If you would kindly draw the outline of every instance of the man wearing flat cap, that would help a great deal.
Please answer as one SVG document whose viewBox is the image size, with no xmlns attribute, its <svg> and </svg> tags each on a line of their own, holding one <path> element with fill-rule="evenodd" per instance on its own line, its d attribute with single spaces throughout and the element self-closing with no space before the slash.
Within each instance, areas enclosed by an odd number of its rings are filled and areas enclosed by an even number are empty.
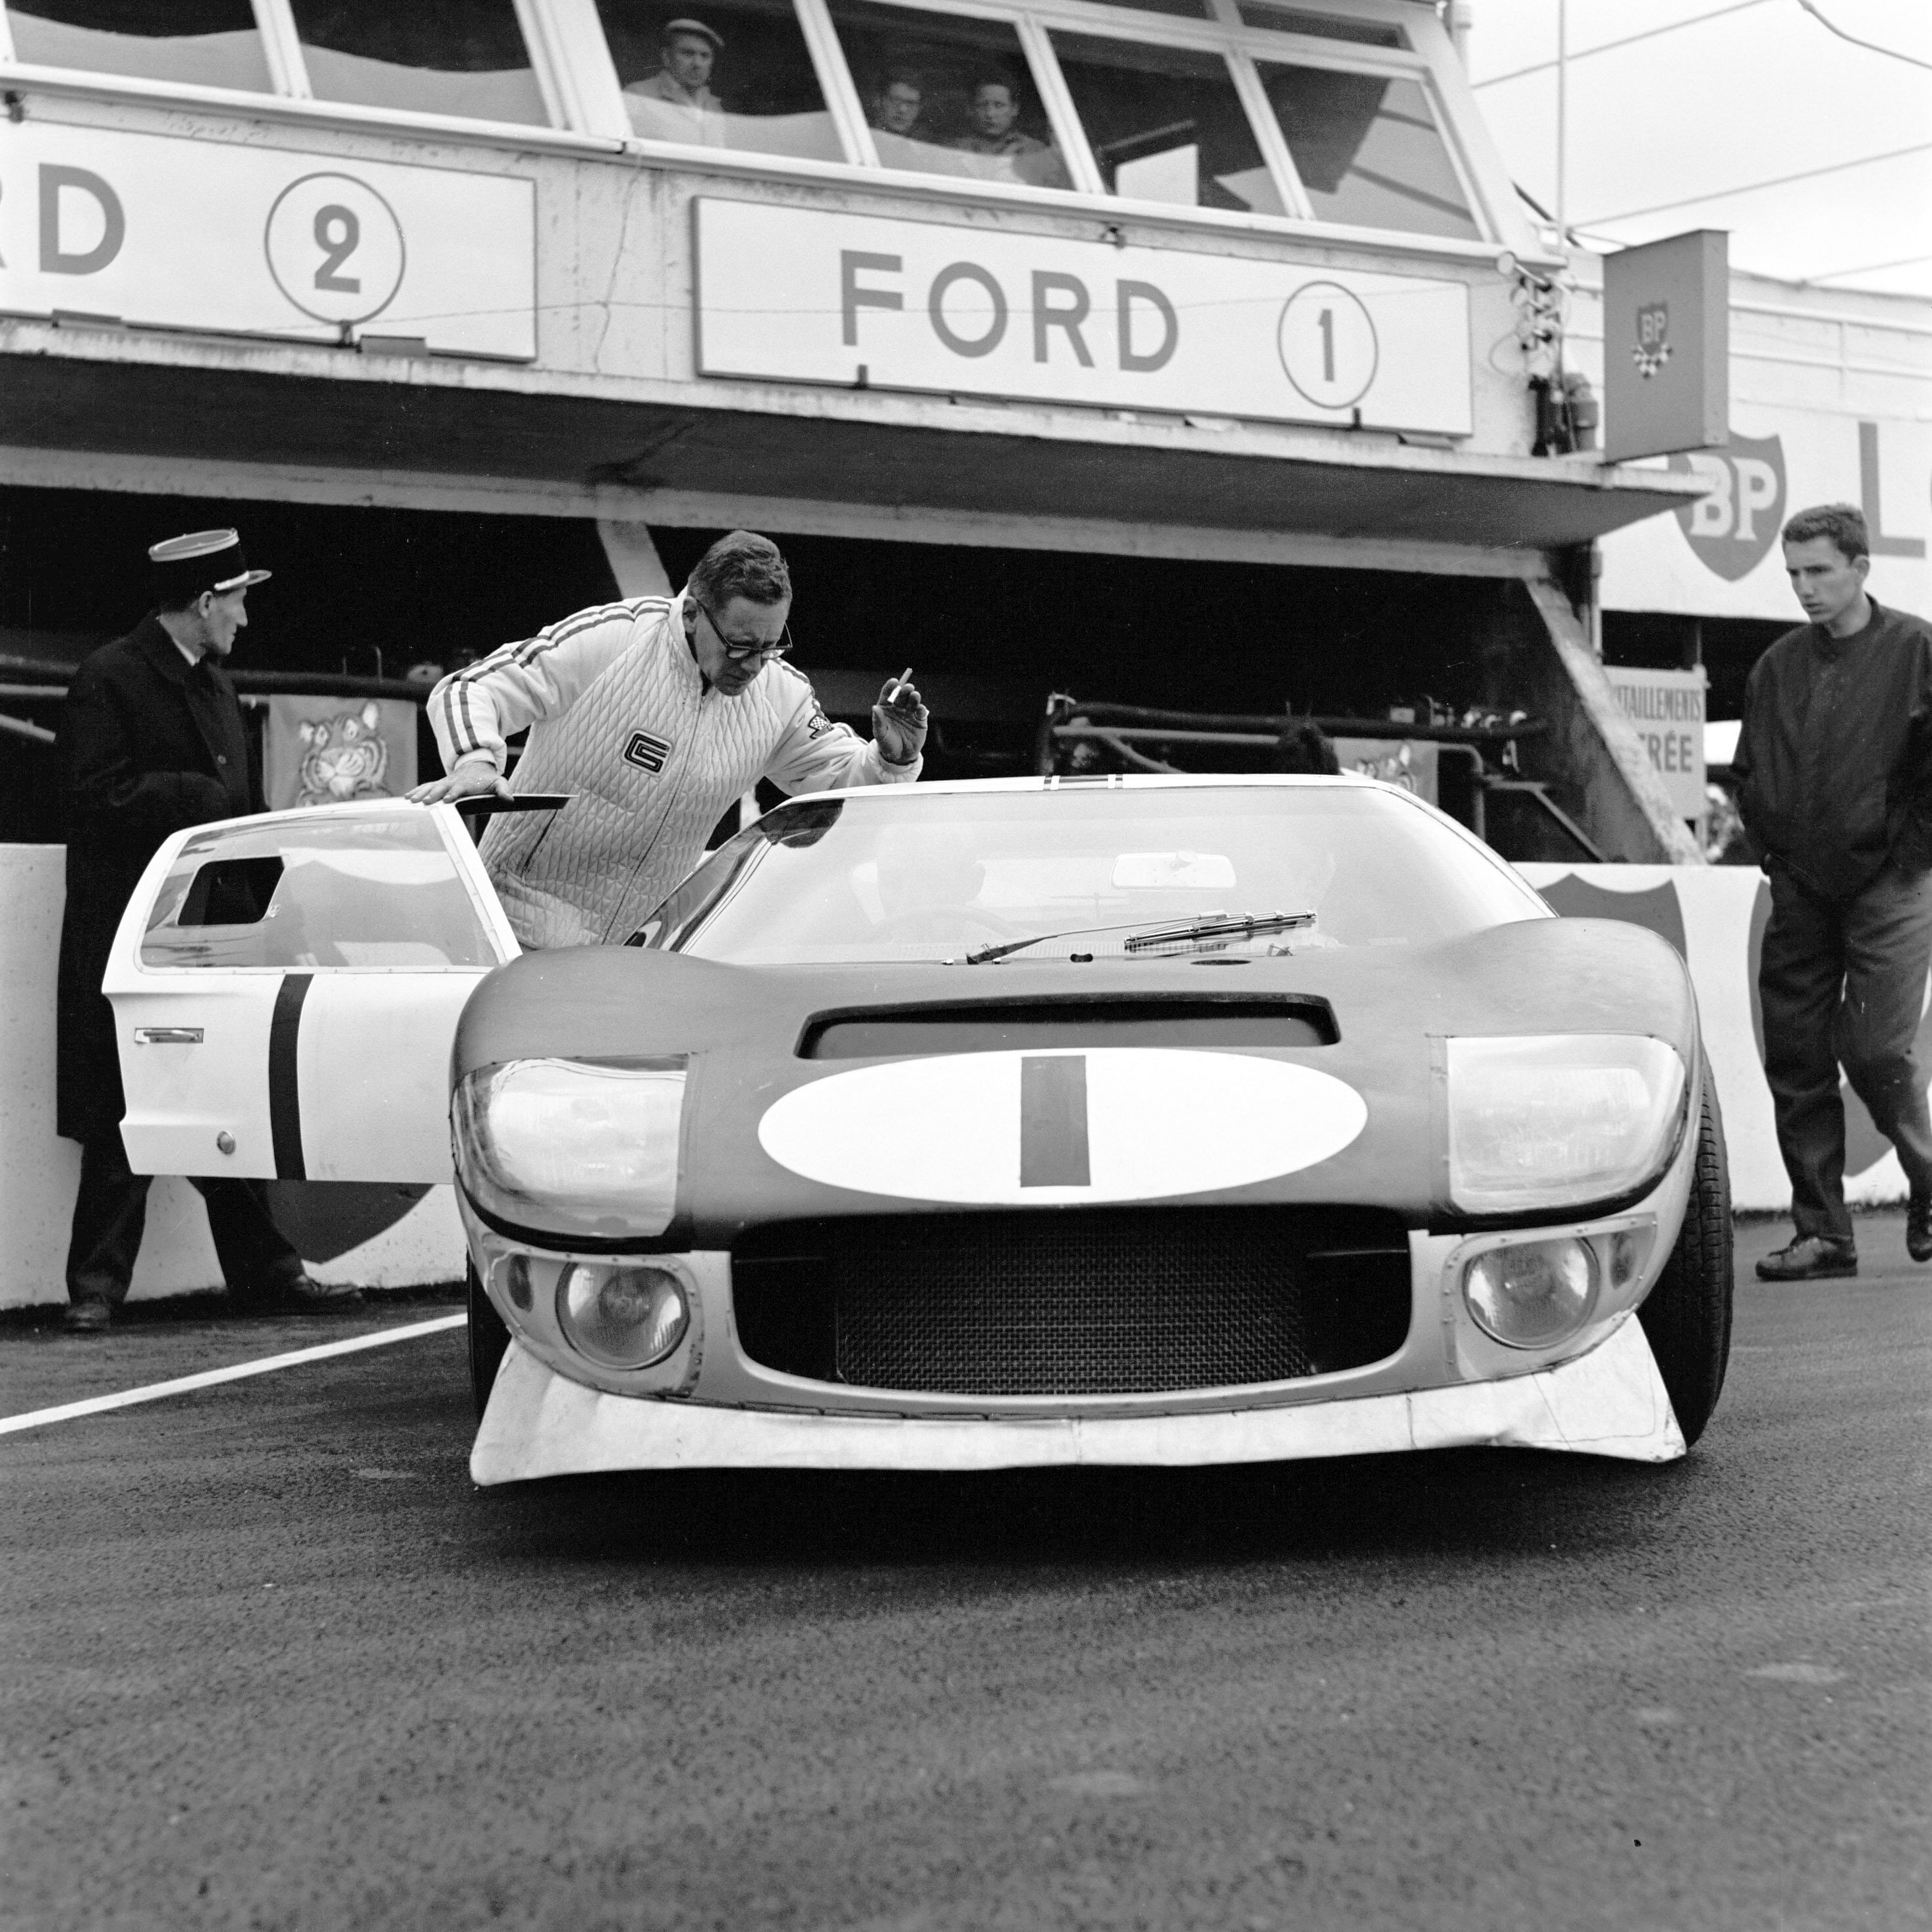
<svg viewBox="0 0 1932 1932">
<path fill-rule="evenodd" d="M 659 72 L 626 87 L 624 92 L 638 103 L 661 103 L 684 111 L 690 118 L 691 128 L 661 127 L 649 107 L 631 116 L 636 130 L 649 136 L 686 140 L 704 139 L 707 117 L 722 115 L 722 104 L 709 85 L 723 39 L 713 28 L 698 19 L 685 17 L 668 21 L 661 34 Z M 712 122 L 718 130 L 722 140 L 722 122 Z"/>
<path fill-rule="evenodd" d="M 220 668 L 246 622 L 245 593 L 271 573 L 250 568 L 236 531 L 197 531 L 150 548 L 156 606 L 131 632 L 92 653 L 76 670 L 58 731 L 67 784 L 66 895 L 58 984 L 58 1132 L 82 1143 L 82 1161 L 66 1272 L 70 1332 L 102 1333 L 126 1296 L 143 1230 L 149 1178 L 130 1173 L 118 1126 L 124 1109 L 112 1008 L 100 989 L 120 919 L 151 857 L 172 832 L 265 808 L 233 687 Z M 338 1304 L 342 1298 L 307 1280 L 300 1258 L 269 1220 L 260 1182 L 196 1178 L 226 1281 L 239 1303 L 252 1307 L 302 1310 Z"/>
</svg>

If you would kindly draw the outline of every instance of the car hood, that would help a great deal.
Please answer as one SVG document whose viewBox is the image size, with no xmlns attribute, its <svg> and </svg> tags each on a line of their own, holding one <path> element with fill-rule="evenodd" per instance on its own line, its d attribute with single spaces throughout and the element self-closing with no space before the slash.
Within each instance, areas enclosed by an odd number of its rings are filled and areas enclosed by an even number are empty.
<svg viewBox="0 0 1932 1932">
<path fill-rule="evenodd" d="M 1697 1078 L 1696 1017 L 1688 972 L 1666 941 L 1623 922 L 1535 919 L 1434 944 L 1317 950 L 1232 964 L 1203 956 L 1152 960 L 748 967 L 624 946 L 529 953 L 482 981 L 464 1012 L 453 1048 L 452 1078 L 512 1058 L 688 1056 L 677 1217 L 657 1248 L 724 1246 L 748 1225 L 817 1216 L 958 1210 L 962 1204 L 1057 1206 L 1101 1201 L 1351 1203 L 1395 1209 L 1414 1226 L 1448 1222 L 1432 1042 L 1448 1035 L 1609 1033 L 1651 1034 L 1672 1046 Z M 1095 1168 L 1088 1182 L 1055 1160 L 1071 1075 L 1028 1084 L 1017 1062 L 1070 1055 L 1084 1058 L 1082 1104 L 1094 1120 Z M 1023 1146 L 1018 1107 L 1045 1164 L 1025 1185 L 1012 1150 Z M 925 1021 L 938 1052 L 866 1052 L 868 1045 L 918 1042 L 904 1023 Z M 1069 1028 L 1114 1018 L 1090 1048 Z M 889 1031 L 825 1034 L 854 1018 Z"/>
</svg>

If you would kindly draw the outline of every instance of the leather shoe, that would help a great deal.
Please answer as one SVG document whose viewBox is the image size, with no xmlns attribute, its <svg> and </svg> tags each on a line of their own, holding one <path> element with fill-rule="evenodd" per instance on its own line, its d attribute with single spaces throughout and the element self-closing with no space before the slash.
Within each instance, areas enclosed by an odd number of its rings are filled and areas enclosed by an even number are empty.
<svg viewBox="0 0 1932 1932">
<path fill-rule="evenodd" d="M 1932 1192 L 1922 1197 L 1914 1196 L 1908 1206 L 1906 1236 L 1908 1253 L 1916 1263 L 1932 1260 Z"/>
<path fill-rule="evenodd" d="M 319 1283 L 304 1274 L 270 1280 L 240 1292 L 233 1297 L 238 1306 L 248 1313 L 324 1313 L 336 1312 L 358 1304 L 362 1298 L 360 1291 L 354 1287 Z"/>
<path fill-rule="evenodd" d="M 1761 1280 L 1785 1282 L 1856 1276 L 1857 1270 L 1856 1246 L 1853 1240 L 1822 1236 L 1801 1237 L 1757 1262 L 1756 1272 Z"/>
<path fill-rule="evenodd" d="M 104 1300 L 91 1298 L 70 1304 L 62 1320 L 64 1333 L 79 1335 L 98 1335 L 108 1332 L 112 1318 L 112 1306 Z"/>
</svg>

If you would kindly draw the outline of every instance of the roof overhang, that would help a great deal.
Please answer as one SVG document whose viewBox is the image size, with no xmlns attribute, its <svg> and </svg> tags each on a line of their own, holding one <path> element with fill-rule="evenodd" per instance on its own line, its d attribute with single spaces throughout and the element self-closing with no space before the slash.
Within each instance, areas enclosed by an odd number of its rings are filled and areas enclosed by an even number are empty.
<svg viewBox="0 0 1932 1932">
<path fill-rule="evenodd" d="M 680 521 L 675 505 L 707 506 L 693 523 L 718 520 L 733 504 L 868 506 L 885 519 L 1020 525 L 1080 518 L 1118 526 L 1305 537 L 1368 553 L 1402 545 L 1534 554 L 1580 544 L 1695 499 L 1706 487 L 1694 476 L 1606 464 L 1596 458 L 1490 457 L 1376 434 L 1200 418 L 1126 422 L 1090 411 L 1023 411 L 992 403 L 838 391 L 686 386 L 678 399 L 590 393 L 538 383 L 531 371 L 279 348 L 268 356 L 212 355 L 104 330 L 98 334 L 0 323 L 0 441 L 37 451 L 340 476 L 352 501 L 356 482 L 400 473 L 534 488 L 554 514 L 608 514 L 626 500 L 639 520 Z"/>
</svg>

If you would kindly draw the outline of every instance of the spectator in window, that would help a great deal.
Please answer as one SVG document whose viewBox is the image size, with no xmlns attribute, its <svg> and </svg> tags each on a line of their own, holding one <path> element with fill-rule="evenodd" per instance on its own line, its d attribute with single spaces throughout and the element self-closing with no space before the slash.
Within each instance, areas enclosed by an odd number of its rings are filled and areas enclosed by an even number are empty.
<svg viewBox="0 0 1932 1932">
<path fill-rule="evenodd" d="M 1056 149 L 1050 143 L 1022 132 L 1017 124 L 1021 108 L 1019 93 L 1010 80 L 989 76 L 974 85 L 968 111 L 973 131 L 956 139 L 950 145 L 961 152 L 1008 158 L 1016 178 L 1040 186 L 1066 186 L 1067 178 Z"/>
<path fill-rule="evenodd" d="M 702 21 L 687 17 L 669 20 L 662 31 L 659 52 L 660 68 L 658 73 L 626 88 L 626 93 L 639 100 L 663 103 L 698 113 L 721 113 L 722 104 L 709 84 L 724 44 L 722 36 Z"/>
<path fill-rule="evenodd" d="M 898 70 L 888 74 L 874 100 L 871 124 L 877 130 L 908 140 L 922 140 L 928 138 L 921 124 L 924 102 L 924 88 L 920 79 L 909 72 Z"/>
</svg>

